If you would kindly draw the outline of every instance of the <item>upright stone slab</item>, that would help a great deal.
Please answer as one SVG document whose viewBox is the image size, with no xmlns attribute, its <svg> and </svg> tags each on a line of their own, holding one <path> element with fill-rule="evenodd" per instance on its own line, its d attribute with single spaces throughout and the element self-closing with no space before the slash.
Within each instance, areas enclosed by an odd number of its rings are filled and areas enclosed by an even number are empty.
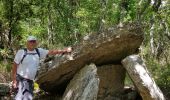
<svg viewBox="0 0 170 100">
<path fill-rule="evenodd" d="M 97 75 L 97 69 L 95 65 L 93 64 L 89 64 L 91 65 L 88 65 L 81 69 L 73 78 L 70 82 L 63 96 L 63 100 L 97 100 L 97 96 L 99 85 L 99 79 Z"/>
<path fill-rule="evenodd" d="M 99 85 L 98 100 L 116 100 L 121 99 L 121 95 L 120 95 L 124 90 L 124 84 L 125 74 L 125 70 L 122 65 L 102 65 L 104 66 L 99 66 L 97 71 L 99 76 L 100 81 Z"/>
<path fill-rule="evenodd" d="M 123 65 L 126 69 L 129 75 L 133 81 L 139 92 L 143 99 L 144 100 L 165 100 L 165 98 L 163 94 L 150 75 L 144 63 L 140 57 L 139 55 L 133 55 L 129 56 L 122 60 L 122 63 Z"/>
</svg>

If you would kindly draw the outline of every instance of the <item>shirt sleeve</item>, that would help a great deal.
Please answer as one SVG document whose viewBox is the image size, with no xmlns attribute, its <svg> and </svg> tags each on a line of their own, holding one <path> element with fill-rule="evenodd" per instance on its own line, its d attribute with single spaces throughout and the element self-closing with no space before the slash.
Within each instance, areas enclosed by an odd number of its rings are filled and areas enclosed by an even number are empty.
<svg viewBox="0 0 170 100">
<path fill-rule="evenodd" d="M 14 61 L 16 64 L 19 64 L 23 56 L 24 52 L 24 50 L 18 50 L 18 51 L 15 56 Z"/>
<path fill-rule="evenodd" d="M 49 51 L 49 50 L 44 49 L 42 48 L 38 48 L 38 49 L 40 53 L 40 59 L 42 59 L 46 57 Z"/>
</svg>

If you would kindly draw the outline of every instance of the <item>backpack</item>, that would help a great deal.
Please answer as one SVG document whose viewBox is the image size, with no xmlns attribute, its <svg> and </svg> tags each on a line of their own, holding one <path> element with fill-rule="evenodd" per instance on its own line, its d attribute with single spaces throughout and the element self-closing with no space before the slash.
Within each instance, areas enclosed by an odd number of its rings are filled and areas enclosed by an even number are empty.
<svg viewBox="0 0 170 100">
<path fill-rule="evenodd" d="M 23 61 L 26 56 L 26 55 L 30 54 L 28 55 L 33 55 L 38 54 L 38 55 L 40 59 L 40 53 L 37 47 L 36 49 L 35 47 L 36 53 L 27 53 L 27 48 L 22 49 L 24 50 L 24 54 L 19 64 L 22 64 Z"/>
</svg>

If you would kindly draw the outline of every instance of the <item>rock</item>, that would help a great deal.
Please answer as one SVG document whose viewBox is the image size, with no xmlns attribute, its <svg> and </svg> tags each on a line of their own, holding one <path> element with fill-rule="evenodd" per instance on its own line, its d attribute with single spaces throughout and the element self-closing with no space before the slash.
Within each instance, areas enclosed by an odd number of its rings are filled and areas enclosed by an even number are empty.
<svg viewBox="0 0 170 100">
<path fill-rule="evenodd" d="M 113 100 L 113 98 L 117 98 L 121 99 L 121 95 L 116 95 L 119 94 L 123 93 L 124 89 L 124 85 L 125 73 L 125 69 L 120 65 L 104 65 L 99 67 L 98 68 L 98 72 L 97 70 L 99 77 L 100 81 L 99 85 L 98 100 Z"/>
<path fill-rule="evenodd" d="M 100 34 L 96 33 L 90 35 L 83 41 L 79 44 L 73 46 L 73 52 L 69 55 L 72 55 L 73 60 L 70 60 L 66 58 L 68 57 L 64 55 L 56 60 L 53 60 L 52 64 L 50 64 L 44 72 L 38 75 L 37 80 L 37 82 L 40 86 L 40 88 L 48 92 L 53 92 L 55 93 L 59 91 L 64 91 L 68 83 L 79 70 L 87 64 L 91 63 L 95 63 L 96 65 L 100 65 L 110 63 L 119 62 L 124 58 L 129 55 L 135 53 L 141 44 L 143 40 L 143 33 L 140 27 L 139 27 L 135 24 L 130 24 L 128 25 L 124 25 L 124 26 L 120 28 L 116 28 L 115 27 L 113 31 L 106 31 Z"/>
<path fill-rule="evenodd" d="M 122 95 L 122 100 L 142 100 L 142 99 L 137 90 L 133 87 L 131 87 L 125 86 L 124 89 L 124 91 Z"/>
<path fill-rule="evenodd" d="M 165 98 L 158 86 L 157 86 L 155 82 L 151 77 L 146 67 L 146 66 L 143 61 L 140 57 L 139 55 L 133 55 L 129 56 L 122 60 L 122 63 L 123 65 L 126 69 L 129 75 L 137 88 L 139 92 L 142 97 L 143 100 L 165 100 Z"/>
<path fill-rule="evenodd" d="M 5 96 L 9 94 L 10 92 L 10 85 L 7 83 L 0 83 L 0 96 Z"/>
<path fill-rule="evenodd" d="M 43 93 L 41 94 L 40 94 L 36 95 L 38 94 L 34 95 L 34 99 L 32 100 L 62 100 L 62 96 L 60 95 L 58 95 L 54 94 L 56 95 L 52 94 Z"/>
<path fill-rule="evenodd" d="M 99 79 L 97 75 L 97 69 L 95 65 L 93 64 L 89 64 L 91 65 L 87 65 L 78 72 L 73 78 L 70 82 L 63 96 L 63 99 L 61 100 L 97 100 L 97 95 L 99 87 Z"/>
</svg>

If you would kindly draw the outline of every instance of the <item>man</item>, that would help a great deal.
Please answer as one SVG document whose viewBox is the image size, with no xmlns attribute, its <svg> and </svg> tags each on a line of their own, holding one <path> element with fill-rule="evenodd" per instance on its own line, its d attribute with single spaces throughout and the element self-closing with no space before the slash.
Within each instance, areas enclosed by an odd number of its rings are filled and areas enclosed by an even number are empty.
<svg viewBox="0 0 170 100">
<path fill-rule="evenodd" d="M 15 95 L 15 100 L 32 100 L 33 98 L 33 81 L 36 75 L 40 61 L 40 59 L 44 58 L 48 55 L 52 55 L 64 53 L 68 53 L 72 51 L 72 49 L 71 48 L 67 48 L 63 50 L 47 50 L 40 48 L 36 48 L 37 44 L 38 44 L 37 41 L 36 37 L 32 36 L 29 36 L 27 39 L 27 43 L 26 45 L 27 47 L 28 48 L 19 50 L 15 56 L 14 61 L 12 68 L 12 77 L 13 81 L 12 84 L 13 88 L 18 90 L 16 96 Z"/>
</svg>

